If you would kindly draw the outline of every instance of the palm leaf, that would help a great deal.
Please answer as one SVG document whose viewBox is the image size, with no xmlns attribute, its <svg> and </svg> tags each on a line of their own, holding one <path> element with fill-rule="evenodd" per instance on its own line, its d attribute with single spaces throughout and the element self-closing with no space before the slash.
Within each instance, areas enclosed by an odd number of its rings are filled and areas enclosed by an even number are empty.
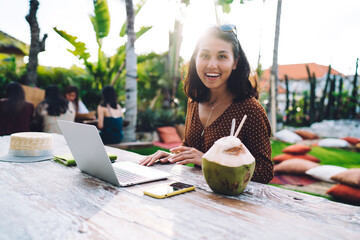
<svg viewBox="0 0 360 240">
<path fill-rule="evenodd" d="M 98 42 L 99 42 L 99 40 L 107 36 L 109 32 L 110 28 L 110 16 L 108 7 L 107 0 L 93 0 L 94 6 L 94 15 L 90 15 L 90 18 L 94 28 Z"/>
<path fill-rule="evenodd" d="M 56 32 L 62 37 L 75 47 L 75 50 L 66 49 L 70 52 L 81 59 L 83 59 L 86 63 L 90 55 L 87 51 L 86 53 L 87 49 L 85 43 L 78 41 L 77 42 L 77 37 L 71 35 L 62 30 L 60 30 L 55 27 L 54 26 L 54 31 Z"/>
<path fill-rule="evenodd" d="M 141 29 L 137 32 L 136 33 L 136 39 L 137 39 L 148 31 L 152 28 L 152 26 L 149 26 L 145 27 L 141 27 Z"/>
</svg>

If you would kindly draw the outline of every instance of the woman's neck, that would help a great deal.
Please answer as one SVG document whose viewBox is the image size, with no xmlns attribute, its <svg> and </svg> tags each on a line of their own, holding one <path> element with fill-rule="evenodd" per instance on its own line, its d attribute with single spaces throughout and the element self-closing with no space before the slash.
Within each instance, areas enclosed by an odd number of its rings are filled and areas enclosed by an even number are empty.
<svg viewBox="0 0 360 240">
<path fill-rule="evenodd" d="M 211 90 L 210 93 L 210 98 L 208 102 L 209 105 L 211 106 L 221 101 L 225 101 L 223 100 L 230 98 L 231 94 L 225 89 L 226 90 Z"/>
</svg>

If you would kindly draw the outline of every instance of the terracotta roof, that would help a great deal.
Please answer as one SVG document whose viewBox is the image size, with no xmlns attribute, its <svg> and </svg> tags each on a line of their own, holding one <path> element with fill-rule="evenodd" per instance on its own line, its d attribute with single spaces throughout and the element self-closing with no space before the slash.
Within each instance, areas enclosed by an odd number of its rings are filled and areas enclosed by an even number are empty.
<svg viewBox="0 0 360 240">
<path fill-rule="evenodd" d="M 288 74 L 288 79 L 295 80 L 303 80 L 308 79 L 308 75 L 306 67 L 308 64 L 311 74 L 315 73 L 315 77 L 318 78 L 322 77 L 326 75 L 328 71 L 328 66 L 318 64 L 314 63 L 304 63 L 302 64 L 295 64 L 283 65 L 279 65 L 278 70 L 278 75 L 279 79 L 284 79 L 286 74 L 287 76 Z M 269 81 L 270 75 L 271 68 L 269 68 L 264 71 L 262 75 L 261 80 Z M 343 74 L 339 72 L 332 68 L 331 70 L 331 74 L 344 76 Z"/>
<path fill-rule="evenodd" d="M 278 65 L 278 76 L 280 80 L 284 80 L 287 74 L 289 80 L 308 80 L 308 75 L 306 67 L 307 64 L 312 75 L 314 72 L 316 78 L 320 78 L 326 76 L 328 70 L 328 66 L 318 64 L 314 63 L 304 63 L 300 64 Z M 259 84 L 259 91 L 269 91 L 270 80 L 270 74 L 271 68 L 264 71 L 260 79 Z M 331 74 L 336 75 L 345 76 L 339 72 L 332 68 L 331 70 Z M 278 89 L 278 93 L 284 93 L 285 91 L 279 84 Z"/>
</svg>

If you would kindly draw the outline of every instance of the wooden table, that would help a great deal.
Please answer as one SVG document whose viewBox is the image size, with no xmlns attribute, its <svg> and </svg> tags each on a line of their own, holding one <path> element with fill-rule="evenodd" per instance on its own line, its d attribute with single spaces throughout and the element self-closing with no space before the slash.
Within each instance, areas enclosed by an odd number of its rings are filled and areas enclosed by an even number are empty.
<svg viewBox="0 0 360 240">
<path fill-rule="evenodd" d="M 171 164 L 158 164 L 153 167 L 173 173 L 172 179 L 128 187 L 117 187 L 82 173 L 75 167 L 66 167 L 52 161 L 33 163 L 16 163 L 0 162 L 0 239 L 172 239 L 331 239 L 360 239 L 360 207 L 333 202 L 326 199 L 295 192 L 267 185 L 251 182 L 243 194 L 234 197 L 230 197 L 214 194 L 207 185 L 200 169 Z M 143 189 L 170 181 L 182 181 L 197 186 L 195 191 L 165 199 L 156 199 L 143 195 Z M 138 161 L 142 156 L 119 149 L 107 148 L 107 150 L 117 154 L 119 161 L 123 160 Z M 62 135 L 53 135 L 55 142 L 55 152 L 59 154 L 69 151 Z M 2 143 L 2 152 L 5 148 Z"/>
</svg>

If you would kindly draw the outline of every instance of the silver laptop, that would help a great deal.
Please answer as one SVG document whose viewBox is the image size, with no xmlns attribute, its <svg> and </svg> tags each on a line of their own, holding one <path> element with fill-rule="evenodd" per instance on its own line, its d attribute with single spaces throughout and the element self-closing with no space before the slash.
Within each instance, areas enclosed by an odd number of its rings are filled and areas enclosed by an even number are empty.
<svg viewBox="0 0 360 240">
<path fill-rule="evenodd" d="M 166 172 L 144 166 L 128 161 L 122 161 L 125 159 L 118 159 L 121 160 L 113 164 L 112 165 L 96 127 L 92 125 L 82 124 L 68 121 L 58 120 L 58 124 L 63 134 L 77 165 L 81 171 L 95 177 L 103 180 L 117 186 L 128 186 L 167 178 L 172 175 Z"/>
</svg>

